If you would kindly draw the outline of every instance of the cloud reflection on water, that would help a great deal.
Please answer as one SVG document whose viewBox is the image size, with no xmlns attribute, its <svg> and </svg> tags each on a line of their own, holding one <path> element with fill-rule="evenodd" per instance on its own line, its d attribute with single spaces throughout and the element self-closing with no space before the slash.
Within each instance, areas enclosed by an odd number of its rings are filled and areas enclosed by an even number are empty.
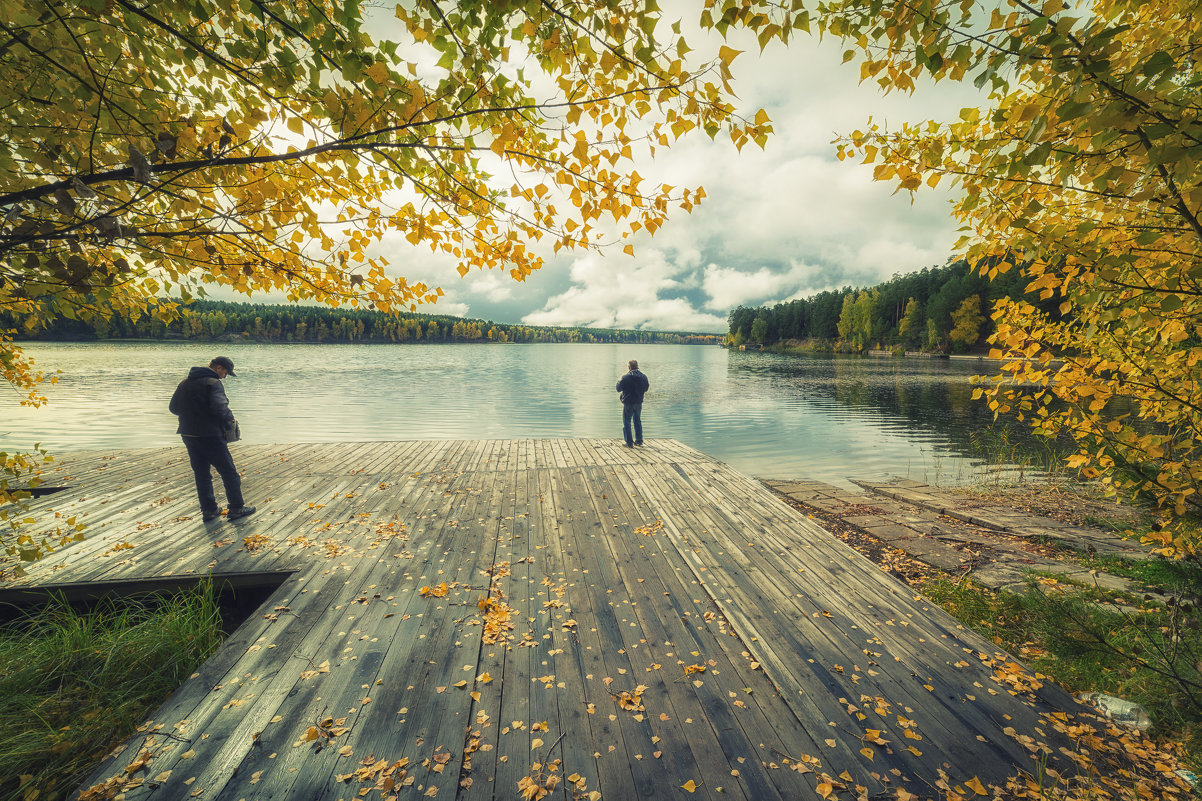
<svg viewBox="0 0 1202 801">
<path fill-rule="evenodd" d="M 971 400 L 970 377 L 986 367 L 956 361 L 818 357 L 792 358 L 698 346 L 600 345 L 218 345 L 187 343 L 31 343 L 26 347 L 41 369 L 65 371 L 61 383 L 46 390 L 52 402 L 42 409 L 10 408 L 0 436 L 4 448 L 27 448 L 37 442 L 56 451 L 116 449 L 176 444 L 175 419 L 166 409 L 167 399 L 188 368 L 222 353 L 234 359 L 239 377 L 227 380 L 227 390 L 247 443 L 268 443 L 467 438 L 620 437 L 621 409 L 614 387 L 629 358 L 638 358 L 652 385 L 642 413 L 647 437 L 673 437 L 755 476 L 828 478 L 898 476 L 952 482 L 971 479 L 973 459 L 967 455 L 973 434 L 991 425 L 992 417 L 983 404 Z"/>
</svg>

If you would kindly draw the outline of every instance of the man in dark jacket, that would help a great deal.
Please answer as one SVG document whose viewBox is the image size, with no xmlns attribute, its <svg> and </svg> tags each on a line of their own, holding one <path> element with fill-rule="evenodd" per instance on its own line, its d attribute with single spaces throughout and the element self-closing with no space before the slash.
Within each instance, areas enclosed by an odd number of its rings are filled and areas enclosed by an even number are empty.
<svg viewBox="0 0 1202 801">
<path fill-rule="evenodd" d="M 644 395 L 649 388 L 649 380 L 638 368 L 638 361 L 633 359 L 628 362 L 628 372 L 618 382 L 616 388 L 623 403 L 623 431 L 626 446 L 643 445 L 643 439 L 641 421 L 641 408 Z M 632 439 L 632 424 L 633 422 L 634 435 Z"/>
<path fill-rule="evenodd" d="M 232 360 L 226 357 L 217 357 L 206 367 L 192 367 L 186 379 L 179 384 L 169 404 L 169 410 L 180 418 L 177 430 L 187 448 L 204 521 L 208 523 L 218 518 L 221 512 L 215 497 L 210 468 L 215 468 L 222 479 L 229 507 L 227 515 L 230 520 L 246 517 L 255 511 L 255 507 L 244 505 L 239 474 L 234 464 L 226 442 L 225 429 L 235 422 L 221 380 L 227 375 L 236 377 Z"/>
</svg>

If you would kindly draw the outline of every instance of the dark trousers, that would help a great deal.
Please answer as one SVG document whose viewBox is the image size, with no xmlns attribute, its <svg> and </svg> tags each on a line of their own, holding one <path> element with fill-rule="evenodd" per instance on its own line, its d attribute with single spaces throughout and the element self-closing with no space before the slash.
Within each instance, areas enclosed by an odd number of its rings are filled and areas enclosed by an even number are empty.
<svg viewBox="0 0 1202 801">
<path fill-rule="evenodd" d="M 623 403 L 623 432 L 626 444 L 630 444 L 634 443 L 641 444 L 643 439 L 641 420 L 641 410 L 642 402 L 636 403 Z M 634 436 L 632 440 L 632 424 L 633 422 Z"/>
<path fill-rule="evenodd" d="M 226 496 L 230 509 L 238 509 L 244 506 L 240 478 L 225 441 L 220 437 L 183 436 L 182 438 L 187 448 L 190 462 L 194 475 L 199 502 L 203 513 L 216 513 L 220 511 L 215 498 L 212 477 L 210 468 L 216 469 L 223 482 Z"/>
</svg>

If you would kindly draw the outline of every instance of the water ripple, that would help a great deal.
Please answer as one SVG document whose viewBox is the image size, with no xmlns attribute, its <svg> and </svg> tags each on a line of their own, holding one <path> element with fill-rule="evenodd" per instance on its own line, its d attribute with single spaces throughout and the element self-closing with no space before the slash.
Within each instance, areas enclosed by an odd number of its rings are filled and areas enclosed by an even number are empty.
<svg viewBox="0 0 1202 801">
<path fill-rule="evenodd" d="M 621 409 L 614 387 L 629 357 L 639 359 L 652 384 L 642 412 L 646 436 L 676 438 L 754 475 L 782 477 L 904 476 L 947 483 L 971 479 L 981 467 L 972 454 L 974 439 L 992 428 L 992 413 L 971 398 L 970 377 L 981 369 L 976 364 L 944 361 L 820 357 L 792 358 L 698 346 L 604 345 L 223 345 L 115 343 L 73 344 L 30 343 L 25 347 L 43 370 L 63 370 L 61 383 L 47 389 L 51 403 L 40 409 L 11 409 L 0 437 L 4 448 L 27 448 L 37 443 L 55 450 L 125 448 L 176 444 L 175 418 L 165 409 L 173 389 L 189 368 L 221 353 L 234 359 L 239 376 L 225 382 L 247 442 L 311 442 L 461 438 L 620 437 Z"/>
</svg>

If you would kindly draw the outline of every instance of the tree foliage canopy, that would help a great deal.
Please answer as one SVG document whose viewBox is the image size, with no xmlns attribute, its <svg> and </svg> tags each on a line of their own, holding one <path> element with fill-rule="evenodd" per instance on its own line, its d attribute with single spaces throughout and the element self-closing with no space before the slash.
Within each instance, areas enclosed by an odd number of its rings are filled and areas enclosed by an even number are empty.
<svg viewBox="0 0 1202 801">
<path fill-rule="evenodd" d="M 949 179 L 959 187 L 954 211 L 963 224 L 963 253 L 991 275 L 1017 268 L 1027 280 L 1031 298 L 1001 299 L 994 308 L 996 355 L 1014 359 L 986 392 L 993 409 L 1018 413 L 1046 433 L 1071 432 L 1081 449 L 1071 462 L 1122 491 L 1151 495 L 1172 516 L 1202 510 L 1202 75 L 1196 64 L 1202 41 L 1202 20 L 1196 0 L 1145 3 L 1134 0 L 961 2 L 937 0 L 841 0 L 809 9 L 723 5 L 722 24 L 754 24 L 778 37 L 812 24 L 848 43 L 845 61 L 859 61 L 862 77 L 890 89 L 912 91 L 920 76 L 972 82 L 989 94 L 981 108 L 964 109 L 953 123 L 922 122 L 891 130 L 872 126 L 841 141 L 839 155 L 875 163 L 875 176 L 910 192 Z M 1168 528 L 1157 536 L 1166 553 L 1198 555 L 1202 541 Z M 1128 398 L 1135 411 L 1117 420 L 1101 414 L 1114 398 Z M 1059 304 L 1052 314 L 1039 307 L 1039 301 Z"/>
<path fill-rule="evenodd" d="M 146 297 L 192 294 L 202 280 L 247 291 L 284 290 L 292 297 L 392 310 L 435 298 L 438 290 L 385 272 L 386 260 L 369 256 L 368 246 L 390 233 L 448 256 L 463 273 L 474 267 L 503 268 L 519 281 L 542 264 L 541 240 L 554 248 L 588 248 L 662 224 L 672 202 L 691 209 L 701 190 L 646 185 L 633 166 L 636 148 L 664 146 L 694 128 L 762 142 L 771 128 L 762 112 L 755 123 L 735 118 L 725 82 L 736 51 L 723 47 L 716 61 L 692 67 L 682 59 L 689 47 L 660 20 L 654 3 L 506 2 L 441 7 L 433 3 L 396 6 L 397 42 L 374 40 L 356 3 L 209 2 L 148 4 L 127 0 L 15 0 L 0 24 L 0 215 L 0 305 L 30 327 L 51 316 L 91 316 L 142 309 Z"/>
<path fill-rule="evenodd" d="M 974 295 L 965 299 L 956 310 L 952 313 L 953 327 L 949 334 L 949 339 L 954 343 L 971 344 L 977 341 L 981 324 L 985 321 L 980 309 L 980 296 Z"/>
<path fill-rule="evenodd" d="M 736 146 L 764 141 L 772 127 L 762 110 L 751 120 L 736 116 L 728 81 L 736 51 L 723 45 L 711 61 L 685 59 L 690 48 L 652 2 L 576 0 L 397 4 L 394 19 L 366 19 L 357 0 L 147 3 L 142 0 L 11 0 L 0 25 L 0 307 L 27 331 L 56 316 L 92 320 L 116 314 L 136 319 L 152 297 L 193 298 L 202 284 L 227 285 L 243 292 L 284 291 L 288 297 L 393 311 L 436 298 L 441 290 L 397 275 L 370 246 L 387 237 L 430 249 L 465 272 L 473 268 L 501 268 L 520 281 L 540 267 L 547 252 L 597 247 L 661 225 L 673 204 L 690 210 L 704 191 L 646 182 L 633 167 L 636 159 L 696 129 L 730 136 Z M 38 377 L 8 335 L 0 340 L 0 370 L 36 404 Z M 156 314 L 173 315 L 170 304 L 158 304 Z"/>
</svg>

